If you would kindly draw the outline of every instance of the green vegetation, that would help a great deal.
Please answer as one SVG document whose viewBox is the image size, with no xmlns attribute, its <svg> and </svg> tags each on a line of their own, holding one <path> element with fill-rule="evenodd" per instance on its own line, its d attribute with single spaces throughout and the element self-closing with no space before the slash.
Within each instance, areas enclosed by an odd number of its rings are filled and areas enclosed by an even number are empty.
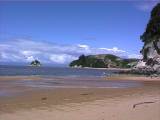
<svg viewBox="0 0 160 120">
<path fill-rule="evenodd" d="M 84 56 L 86 55 L 81 55 L 78 60 L 75 60 L 71 62 L 69 66 L 72 67 L 86 67 L 101 68 L 128 68 L 133 66 L 137 64 L 136 63 L 139 61 L 136 59 L 123 59 L 117 56 L 109 54 L 101 54 L 99 55 L 92 55 Z"/>
<path fill-rule="evenodd" d="M 41 63 L 37 60 L 35 60 L 31 62 L 31 66 L 41 66 Z"/>
<path fill-rule="evenodd" d="M 141 40 L 144 42 L 150 42 L 154 40 L 158 40 L 159 37 L 160 39 L 160 3 L 156 5 L 151 12 L 151 16 L 148 24 L 147 25 L 146 30 L 141 37 Z"/>
<path fill-rule="evenodd" d="M 98 67 L 96 68 L 100 67 L 100 68 L 106 65 L 104 63 L 101 59 L 94 58 L 96 57 L 88 56 L 81 55 L 78 60 L 72 61 L 70 64 L 71 67 L 75 66 L 86 67 L 96 67 L 94 68 Z"/>
</svg>

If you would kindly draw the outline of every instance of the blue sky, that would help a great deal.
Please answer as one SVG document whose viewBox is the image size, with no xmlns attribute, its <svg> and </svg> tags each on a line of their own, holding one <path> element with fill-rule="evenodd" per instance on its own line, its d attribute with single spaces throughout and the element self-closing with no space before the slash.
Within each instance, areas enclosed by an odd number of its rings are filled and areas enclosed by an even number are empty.
<svg viewBox="0 0 160 120">
<path fill-rule="evenodd" d="M 150 16 L 150 12 L 153 7 L 159 1 L 133 1 L 129 0 L 125 1 L 119 1 L 106 1 L 100 2 L 96 1 L 92 2 L 69 1 L 54 2 L 56 1 L 44 2 L 0 2 L 0 63 L 15 62 L 29 62 L 35 59 L 39 59 L 45 63 L 62 64 L 66 64 L 75 59 L 82 54 L 102 54 L 109 53 L 114 54 L 125 57 L 140 57 L 139 52 L 143 44 L 140 40 L 140 35 L 144 33 L 145 28 Z"/>
</svg>

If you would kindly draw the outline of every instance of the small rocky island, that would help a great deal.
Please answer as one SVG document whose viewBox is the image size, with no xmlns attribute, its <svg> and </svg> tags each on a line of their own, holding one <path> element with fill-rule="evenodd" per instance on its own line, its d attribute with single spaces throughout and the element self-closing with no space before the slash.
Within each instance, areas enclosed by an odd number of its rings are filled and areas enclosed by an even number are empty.
<svg viewBox="0 0 160 120">
<path fill-rule="evenodd" d="M 33 66 L 41 66 L 41 65 L 40 61 L 36 60 L 32 61 L 30 65 Z"/>
<path fill-rule="evenodd" d="M 127 59 L 121 58 L 117 56 L 110 54 L 100 54 L 98 55 L 92 55 L 84 56 L 86 55 L 81 55 L 78 60 L 75 60 L 71 62 L 69 66 L 72 67 L 84 67 L 99 68 L 130 68 L 134 66 L 138 63 L 139 60 L 137 59 Z"/>
</svg>

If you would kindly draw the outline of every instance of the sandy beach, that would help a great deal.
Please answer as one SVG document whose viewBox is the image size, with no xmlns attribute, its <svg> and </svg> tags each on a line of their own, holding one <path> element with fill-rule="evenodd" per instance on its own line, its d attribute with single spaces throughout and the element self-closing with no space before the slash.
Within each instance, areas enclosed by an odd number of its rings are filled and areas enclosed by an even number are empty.
<svg viewBox="0 0 160 120">
<path fill-rule="evenodd" d="M 137 96 L 133 96 L 129 98 L 128 97 L 122 98 L 107 99 L 92 101 L 76 103 L 71 103 L 55 105 L 51 105 L 47 107 L 36 108 L 34 107 L 31 109 L 24 109 L 17 111 L 13 113 L 5 113 L 0 115 L 0 119 L 5 120 L 29 120 L 27 119 L 34 120 L 69 120 L 73 119 L 78 120 L 109 120 L 107 119 L 114 120 L 159 120 L 160 116 L 159 111 L 160 111 L 160 107 L 159 96 L 155 94 L 153 94 L 154 98 L 149 95 Z M 132 107 L 136 104 L 137 104 L 136 107 Z"/>
<path fill-rule="evenodd" d="M 112 88 L 65 88 L 43 89 L 35 89 L 26 87 L 21 87 L 17 86 L 16 88 L 8 87 L 10 89 L 16 90 L 23 91 L 21 95 L 5 97 L 0 97 L 0 120 L 42 120 L 72 120 L 70 119 L 79 120 L 136 120 L 160 120 L 160 81 L 158 80 L 149 81 L 145 79 L 140 79 L 143 86 L 139 87 L 129 88 L 116 88 L 118 89 Z M 10 77 L 1 77 L 0 81 L 8 81 L 13 80 L 14 76 Z M 39 77 L 30 77 L 34 80 L 39 80 Z M 26 79 L 25 77 L 15 77 L 19 80 L 23 78 Z M 115 81 L 114 78 L 110 79 L 109 81 Z M 119 80 L 122 81 L 122 78 L 119 77 Z M 3 88 L 5 84 L 0 85 Z"/>
<path fill-rule="evenodd" d="M 160 0 L 0 0 L 0 120 L 160 120 Z"/>
</svg>

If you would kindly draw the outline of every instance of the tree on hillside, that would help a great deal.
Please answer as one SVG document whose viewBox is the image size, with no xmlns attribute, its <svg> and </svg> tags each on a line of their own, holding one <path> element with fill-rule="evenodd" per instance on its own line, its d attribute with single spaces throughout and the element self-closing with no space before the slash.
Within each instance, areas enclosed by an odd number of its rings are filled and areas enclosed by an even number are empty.
<svg viewBox="0 0 160 120">
<path fill-rule="evenodd" d="M 151 16 L 148 24 L 147 25 L 146 30 L 141 37 L 141 40 L 144 42 L 151 42 L 148 40 L 152 40 L 160 38 L 160 3 L 156 5 L 151 12 Z"/>
<path fill-rule="evenodd" d="M 83 66 L 81 67 L 85 67 L 86 63 L 86 59 L 85 55 L 81 55 L 79 58 L 79 64 Z"/>
</svg>

